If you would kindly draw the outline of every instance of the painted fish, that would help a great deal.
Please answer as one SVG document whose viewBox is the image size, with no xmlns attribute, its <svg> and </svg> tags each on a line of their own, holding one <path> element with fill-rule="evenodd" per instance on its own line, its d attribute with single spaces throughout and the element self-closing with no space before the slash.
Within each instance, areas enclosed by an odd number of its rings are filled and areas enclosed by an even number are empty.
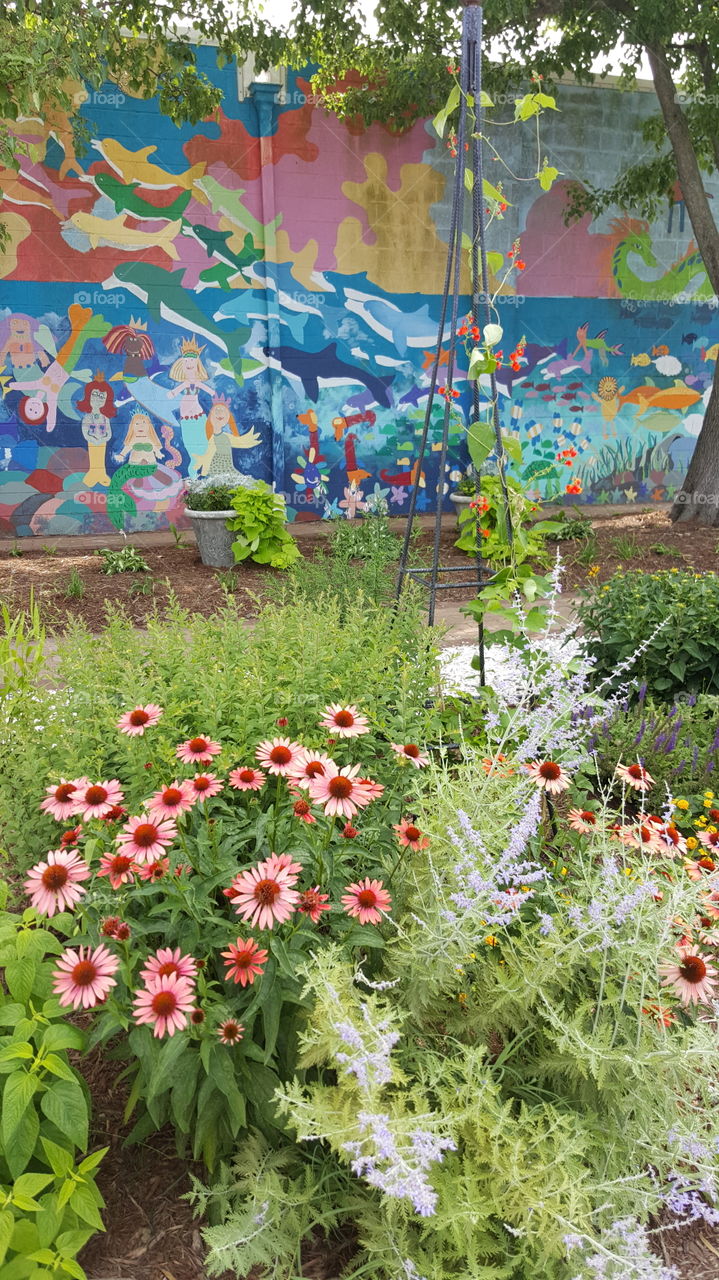
<svg viewBox="0 0 719 1280">
<path fill-rule="evenodd" d="M 692 333 L 682 335 L 681 341 L 683 344 L 692 345 L 697 339 L 698 334 Z"/>
<path fill-rule="evenodd" d="M 657 387 L 651 383 L 634 389 L 620 397 L 620 402 L 639 405 L 636 415 L 637 419 L 643 417 L 651 410 L 665 409 L 681 411 L 696 403 L 702 398 L 700 393 L 691 389 L 682 381 L 677 379 L 672 387 L 664 389 Z"/>
<path fill-rule="evenodd" d="M 196 164 L 182 173 L 174 174 L 150 162 L 148 158 L 156 152 L 157 148 L 154 144 L 134 152 L 129 150 L 113 139 L 103 140 L 93 140 L 92 145 L 121 177 L 125 181 L 129 183 L 137 182 L 141 186 L 162 189 L 180 187 L 191 190 L 194 183 L 204 175 L 207 166 L 204 162 Z"/>
<path fill-rule="evenodd" d="M 155 248 L 160 250 L 173 260 L 177 260 L 179 255 L 173 242 L 180 231 L 181 221 L 169 222 L 159 232 L 149 233 L 129 227 L 126 223 L 124 213 L 111 219 L 103 219 L 89 212 L 80 211 L 75 213 L 63 224 L 64 228 L 73 227 L 87 235 L 91 248 L 96 249 L 102 245 L 110 246 L 125 252 L 137 252 Z"/>
<path fill-rule="evenodd" d="M 645 367 L 651 363 L 651 358 L 648 353 L 644 352 L 636 355 L 632 355 L 630 365 Z"/>
<path fill-rule="evenodd" d="M 703 360 L 706 361 L 711 360 L 716 361 L 719 354 L 719 343 L 715 343 L 710 347 L 704 350 L 703 355 Z"/>
<path fill-rule="evenodd" d="M 651 353 L 652 357 L 659 357 L 664 356 L 669 354 L 669 347 L 664 344 L 660 344 L 652 347 Z"/>
</svg>

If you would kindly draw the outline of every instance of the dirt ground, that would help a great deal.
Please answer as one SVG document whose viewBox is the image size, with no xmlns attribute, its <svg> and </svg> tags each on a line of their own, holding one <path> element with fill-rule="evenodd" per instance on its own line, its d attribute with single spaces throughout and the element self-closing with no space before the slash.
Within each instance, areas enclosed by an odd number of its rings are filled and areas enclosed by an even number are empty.
<svg viewBox="0 0 719 1280">
<path fill-rule="evenodd" d="M 243 616 L 255 616 L 270 584 L 278 579 L 277 571 L 246 563 L 228 572 L 201 565 L 191 533 L 187 533 L 178 547 L 170 536 L 152 535 L 132 540 L 145 558 L 151 572 L 108 575 L 101 571 L 102 561 L 95 548 L 82 547 L 80 539 L 62 539 L 57 546 L 30 540 L 0 543 L 0 601 L 16 611 L 27 606 L 32 592 L 50 632 L 61 633 L 69 616 L 82 618 L 92 631 L 103 629 L 107 605 L 121 605 L 135 624 L 142 627 L 157 608 L 162 609 L 171 590 L 188 610 L 211 614 L 222 605 L 226 589 L 233 592 Z M 671 525 L 665 509 L 625 508 L 592 516 L 593 539 L 548 544 L 551 557 L 558 545 L 565 567 L 563 585 L 565 592 L 576 593 L 586 584 L 589 566 L 599 564 L 599 582 L 620 567 L 650 571 L 675 567 L 701 571 L 718 569 L 719 530 Z M 451 517 L 444 520 L 441 537 L 440 564 L 465 567 L 468 573 L 447 575 L 443 582 L 473 581 L 473 560 L 454 548 L 455 527 Z M 325 542 L 327 526 L 303 526 L 297 543 L 305 557 L 314 558 Z M 432 533 L 425 523 L 414 550 L 415 563 L 430 563 Z M 438 591 L 438 601 L 460 604 L 477 594 L 473 587 Z M 69 594 L 71 576 L 81 583 L 80 594 Z M 108 545 L 120 546 L 118 539 L 108 539 Z"/>
</svg>

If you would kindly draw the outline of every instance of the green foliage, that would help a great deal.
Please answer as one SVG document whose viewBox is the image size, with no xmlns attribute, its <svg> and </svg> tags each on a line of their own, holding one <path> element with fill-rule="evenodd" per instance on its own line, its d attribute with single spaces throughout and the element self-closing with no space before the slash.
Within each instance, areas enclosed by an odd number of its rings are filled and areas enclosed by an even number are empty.
<svg viewBox="0 0 719 1280">
<path fill-rule="evenodd" d="M 584 517 L 567 518 L 564 512 L 560 512 L 557 522 L 557 527 L 550 536 L 550 540 L 554 542 L 575 541 L 589 542 L 595 537 L 591 520 Z"/>
<path fill-rule="evenodd" d="M 101 572 L 110 575 L 127 572 L 133 573 L 150 572 L 149 566 L 144 558 L 137 549 L 128 544 L 116 550 L 108 549 L 100 549 L 97 553 L 102 559 Z"/>
<path fill-rule="evenodd" d="M 617 557 L 622 561 L 626 560 L 630 561 L 638 551 L 638 545 L 635 538 L 630 535 L 620 535 L 612 539 L 612 549 Z"/>
<path fill-rule="evenodd" d="M 0 1125 L 0 1272 L 6 1280 L 66 1276 L 82 1278 L 86 1275 L 75 1259 L 94 1232 L 104 1229 L 99 1211 L 104 1203 L 95 1183 L 96 1171 L 105 1153 L 104 1149 L 82 1158 L 88 1144 L 88 1106 L 86 1086 L 68 1060 L 68 1051 L 84 1048 L 84 1033 L 68 1023 L 56 997 L 51 994 L 53 960 L 63 947 L 55 935 L 42 926 L 31 909 L 20 916 L 1 910 L 0 915 L 0 963 L 4 970 L 5 987 L 0 993 L 0 1086 L 2 1106 Z M 68 916 L 54 920 L 56 930 L 72 926 Z M 2 901 L 7 899 L 7 886 L 2 884 Z"/>
<path fill-rule="evenodd" d="M 73 567 L 69 575 L 65 590 L 65 595 L 69 598 L 83 598 L 85 591 L 85 586 L 82 578 L 77 569 Z"/>
<path fill-rule="evenodd" d="M 248 558 L 258 563 L 285 570 L 300 557 L 300 553 L 292 537 L 285 527 L 286 509 L 284 498 L 263 482 L 258 482 L 251 487 L 239 488 L 232 493 L 231 504 L 237 515 L 227 521 L 227 527 L 238 535 L 231 545 L 236 562 L 241 562 Z"/>
<path fill-rule="evenodd" d="M 713 573 L 697 574 L 673 569 L 649 574 L 637 572 L 616 573 L 605 586 L 592 588 L 578 608 L 578 613 L 588 637 L 598 679 L 610 677 L 620 663 L 636 654 L 632 674 L 647 684 L 649 693 L 661 700 L 667 700 L 679 693 L 719 693 L 719 580 Z"/>
</svg>

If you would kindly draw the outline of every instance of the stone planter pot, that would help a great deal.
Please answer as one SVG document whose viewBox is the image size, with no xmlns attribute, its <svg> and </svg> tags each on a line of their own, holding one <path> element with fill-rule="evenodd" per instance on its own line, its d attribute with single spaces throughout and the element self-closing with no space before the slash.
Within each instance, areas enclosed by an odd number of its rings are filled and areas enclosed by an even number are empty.
<svg viewBox="0 0 719 1280">
<path fill-rule="evenodd" d="M 234 533 L 227 529 L 226 521 L 238 514 L 233 510 L 205 511 L 186 509 L 185 513 L 191 524 L 202 563 L 212 567 L 223 568 L 231 568 L 235 562 L 231 547 L 235 537 Z"/>
<path fill-rule="evenodd" d="M 470 503 L 474 500 L 473 496 L 461 494 L 455 492 L 448 494 L 450 502 L 455 506 L 458 526 L 460 526 L 460 518 L 464 509 L 468 508 Z"/>
</svg>

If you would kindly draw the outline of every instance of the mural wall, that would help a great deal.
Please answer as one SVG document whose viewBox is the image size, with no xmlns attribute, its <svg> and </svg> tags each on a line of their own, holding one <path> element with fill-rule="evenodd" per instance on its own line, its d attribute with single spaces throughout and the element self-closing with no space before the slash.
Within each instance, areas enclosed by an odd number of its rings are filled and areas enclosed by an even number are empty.
<svg viewBox="0 0 719 1280">
<path fill-rule="evenodd" d="M 419 509 L 431 509 L 463 467 L 459 419 L 446 475 L 438 476 L 440 409 L 437 405 L 432 450 L 418 473 L 417 446 L 426 404 L 446 255 L 452 160 L 427 121 L 398 138 L 380 126 L 347 128 L 314 104 L 304 77 L 291 75 L 281 102 L 261 83 L 240 101 L 235 68 L 217 71 L 207 50 L 200 61 L 226 93 L 218 120 L 176 128 L 156 108 L 109 85 L 90 96 L 77 85 L 93 144 L 84 156 L 77 156 L 66 117 L 21 121 L 16 132 L 29 146 L 18 173 L 0 170 L 2 215 L 12 240 L 0 267 L 0 535 L 126 532 L 178 522 L 185 477 L 248 474 L 269 481 L 286 494 L 291 518 L 354 517 L 384 498 L 394 515 L 406 512 L 411 484 L 420 484 Z M 492 230 L 492 247 L 505 253 L 518 235 L 526 270 L 516 277 L 522 293 L 504 290 L 498 307 L 509 349 L 526 338 L 523 366 L 500 375 L 502 422 L 521 439 L 543 497 L 567 482 L 554 463 L 558 450 L 574 444 L 583 502 L 647 502 L 671 497 L 682 479 L 701 421 L 719 348 L 717 307 L 691 238 L 680 191 L 657 224 L 612 216 L 567 227 L 562 220 L 569 180 L 611 180 L 617 159 L 638 153 L 640 121 L 655 108 L 652 94 L 561 87 L 558 114 L 543 122 L 543 149 L 563 177 L 544 195 L 535 183 L 505 185 L 509 208 Z M 517 173 L 533 173 L 532 140 L 510 129 L 509 165 Z"/>
</svg>

